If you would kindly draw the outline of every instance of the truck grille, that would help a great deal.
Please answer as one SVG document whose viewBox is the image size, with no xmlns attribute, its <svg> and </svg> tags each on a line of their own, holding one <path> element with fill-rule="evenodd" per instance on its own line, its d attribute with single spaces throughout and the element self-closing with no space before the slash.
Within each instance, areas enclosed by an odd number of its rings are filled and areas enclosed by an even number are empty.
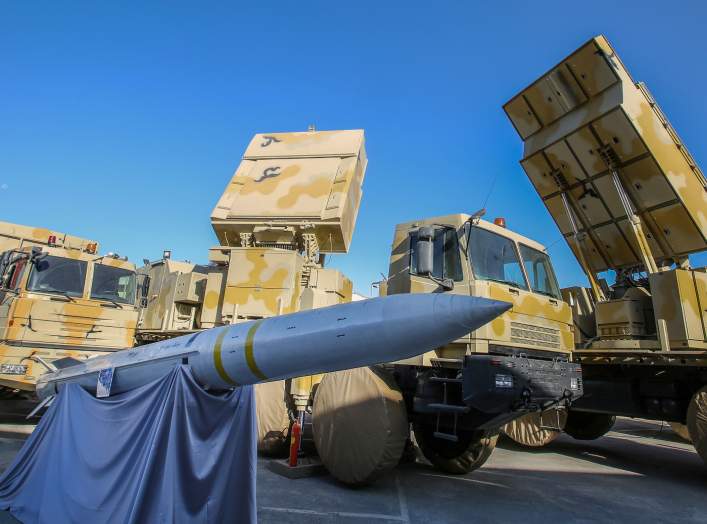
<svg viewBox="0 0 707 524">
<path fill-rule="evenodd" d="M 511 341 L 518 343 L 527 344 L 543 347 L 547 347 L 559 349 L 560 345 L 560 338 L 558 329 L 543 327 L 515 322 L 511 322 Z"/>
</svg>

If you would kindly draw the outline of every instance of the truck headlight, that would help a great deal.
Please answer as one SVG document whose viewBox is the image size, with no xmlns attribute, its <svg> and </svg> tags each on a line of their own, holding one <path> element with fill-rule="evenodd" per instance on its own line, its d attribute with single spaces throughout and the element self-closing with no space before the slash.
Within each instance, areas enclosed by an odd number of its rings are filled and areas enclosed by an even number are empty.
<svg viewBox="0 0 707 524">
<path fill-rule="evenodd" d="M 579 388 L 578 378 L 572 378 L 571 376 L 570 381 L 570 389 L 573 390 L 578 390 Z"/>
<path fill-rule="evenodd" d="M 21 375 L 25 375 L 27 372 L 27 365 L 11 364 L 2 364 L 0 367 L 0 374 Z"/>
<path fill-rule="evenodd" d="M 495 388 L 513 388 L 513 378 L 511 375 L 499 374 L 495 374 Z"/>
</svg>

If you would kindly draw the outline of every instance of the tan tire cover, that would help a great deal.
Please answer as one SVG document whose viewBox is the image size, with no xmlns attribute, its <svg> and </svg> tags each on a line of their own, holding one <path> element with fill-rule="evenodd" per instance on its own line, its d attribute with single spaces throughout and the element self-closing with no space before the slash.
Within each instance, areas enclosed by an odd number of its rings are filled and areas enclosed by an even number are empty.
<svg viewBox="0 0 707 524">
<path fill-rule="evenodd" d="M 688 428 L 686 425 L 675 422 L 669 422 L 670 425 L 674 433 L 676 433 L 679 437 L 688 442 L 692 442 L 689 432 Z"/>
<path fill-rule="evenodd" d="M 255 396 L 258 439 L 258 451 L 268 454 L 278 453 L 286 444 L 285 440 L 289 427 L 289 418 L 284 399 L 285 387 L 285 380 L 255 384 L 254 389 Z"/>
<path fill-rule="evenodd" d="M 522 446 L 533 447 L 541 447 L 548 444 L 557 438 L 562 432 L 543 428 L 543 426 L 557 426 L 559 417 L 559 427 L 563 429 L 567 419 L 567 411 L 563 409 L 561 410 L 551 410 L 541 413 L 529 413 L 512 421 L 502 427 L 502 431 L 511 439 Z"/>
<path fill-rule="evenodd" d="M 707 386 L 697 391 L 689 403 L 687 414 L 687 424 L 689 435 L 695 448 L 703 461 L 707 463 Z"/>
<path fill-rule="evenodd" d="M 326 374 L 317 388 L 313 406 L 313 432 L 314 442 L 322 462 L 333 476 L 344 483 L 355 485 L 367 484 L 397 465 L 401 457 L 409 432 L 406 409 L 402 394 L 389 373 L 381 368 L 365 367 Z"/>
</svg>

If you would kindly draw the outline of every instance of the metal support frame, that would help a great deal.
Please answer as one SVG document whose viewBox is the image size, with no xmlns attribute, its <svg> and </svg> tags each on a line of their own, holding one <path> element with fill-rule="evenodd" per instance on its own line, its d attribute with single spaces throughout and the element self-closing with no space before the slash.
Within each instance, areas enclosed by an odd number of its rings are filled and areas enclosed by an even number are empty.
<svg viewBox="0 0 707 524">
<path fill-rule="evenodd" d="M 566 192 L 562 190 L 561 195 L 562 202 L 566 212 L 572 228 L 577 249 L 577 254 L 580 263 L 588 279 L 595 296 L 597 302 L 606 300 L 604 293 L 599 284 L 594 273 L 591 268 L 586 258 L 582 245 L 582 238 L 573 216 Z"/>
<path fill-rule="evenodd" d="M 644 232 L 640 218 L 636 214 L 616 170 L 610 165 L 610 170 L 613 182 L 616 189 L 632 230 L 646 271 L 650 274 L 660 272 L 651 249 Z"/>
</svg>

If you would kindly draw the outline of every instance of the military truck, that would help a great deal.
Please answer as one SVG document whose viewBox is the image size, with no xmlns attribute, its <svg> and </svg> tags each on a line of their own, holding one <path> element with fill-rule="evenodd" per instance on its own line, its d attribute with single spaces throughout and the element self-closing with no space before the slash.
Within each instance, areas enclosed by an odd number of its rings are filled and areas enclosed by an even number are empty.
<svg viewBox="0 0 707 524">
<path fill-rule="evenodd" d="M 239 165 L 211 214 L 211 222 L 220 245 L 209 250 L 209 264 L 201 265 L 164 258 L 146 265 L 139 271 L 150 276 L 146 305 L 141 314 L 137 336 L 139 344 L 198 330 L 350 301 L 353 283 L 337 269 L 325 267 L 326 255 L 348 252 L 358 212 L 367 162 L 363 130 L 311 131 L 305 132 L 256 134 L 248 146 Z M 283 447 L 292 417 L 302 419 L 311 399 L 311 391 L 321 376 L 257 385 L 256 392 L 258 405 L 259 445 L 263 452 Z"/>
<path fill-rule="evenodd" d="M 669 421 L 688 433 L 702 459 L 707 459 L 707 268 L 691 268 L 689 255 L 707 250 L 707 184 L 704 175 L 644 84 L 635 82 L 605 37 L 599 36 L 590 40 L 507 102 L 504 109 L 525 144 L 521 164 L 586 275 L 591 288 L 573 287 L 562 290 L 564 300 L 572 306 L 574 320 L 575 356 L 584 369 L 585 396 L 571 407 L 564 431 L 578 439 L 595 439 L 608 432 L 617 415 Z M 600 276 L 608 271 L 616 276 L 611 286 Z"/>
<path fill-rule="evenodd" d="M 563 301 L 552 265 L 543 245 L 506 229 L 502 220 L 492 223 L 483 220 L 480 212 L 473 215 L 459 214 L 437 217 L 400 224 L 395 228 L 387 280 L 381 282 L 381 294 L 416 293 L 454 293 L 496 299 L 513 304 L 511 309 L 483 327 L 448 345 L 411 359 L 382 366 L 326 374 L 317 388 L 313 405 L 313 434 L 319 456 L 332 474 L 347 484 L 366 484 L 394 467 L 412 447 L 412 439 L 430 462 L 445 473 L 463 474 L 482 466 L 494 449 L 500 428 L 527 413 L 554 412 L 581 397 L 583 385 L 579 365 L 572 362 L 574 342 L 571 308 Z"/>
<path fill-rule="evenodd" d="M 32 392 L 39 375 L 54 368 L 53 362 L 65 358 L 83 359 L 132 346 L 138 315 L 138 285 L 134 264 L 112 254 L 99 256 L 97 242 L 46 229 L 0 222 L 0 353 L 0 390 L 4 397 L 20 397 Z"/>
</svg>

